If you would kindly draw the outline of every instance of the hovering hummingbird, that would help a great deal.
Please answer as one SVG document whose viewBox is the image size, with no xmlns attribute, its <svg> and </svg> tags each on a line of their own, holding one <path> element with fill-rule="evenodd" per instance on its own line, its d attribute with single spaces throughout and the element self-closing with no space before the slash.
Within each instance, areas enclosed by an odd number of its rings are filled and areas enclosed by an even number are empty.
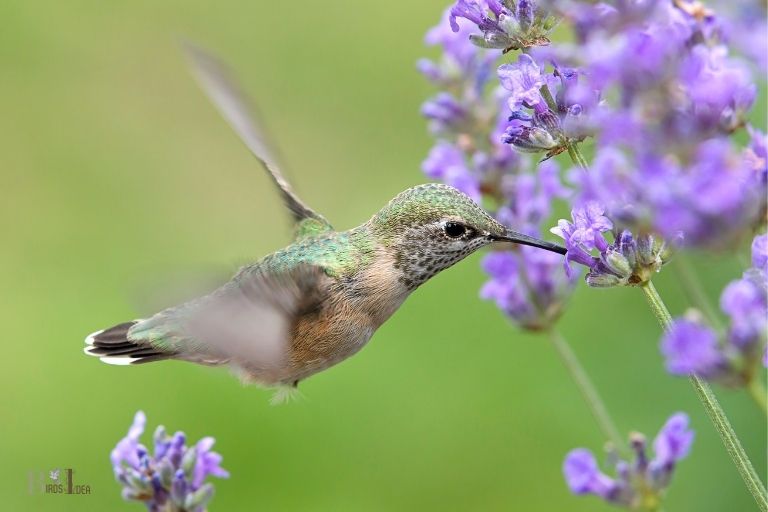
<svg viewBox="0 0 768 512">
<path fill-rule="evenodd" d="M 432 277 L 482 247 L 497 242 L 513 242 L 565 254 L 566 248 L 507 229 L 459 190 L 443 184 L 425 184 L 408 189 L 396 196 L 367 222 L 347 231 L 335 231 L 326 219 L 299 199 L 282 175 L 244 95 L 223 64 L 200 49 L 186 45 L 186 52 L 194 73 L 207 95 L 272 178 L 295 222 L 295 242 L 239 270 L 231 280 L 209 294 L 158 313 L 148 319 L 125 322 L 87 336 L 85 352 L 111 364 L 124 365 L 174 359 L 207 365 L 228 365 L 245 381 L 289 391 L 304 379 L 338 363 L 359 351 L 379 327 L 397 310 L 412 291 Z"/>
</svg>

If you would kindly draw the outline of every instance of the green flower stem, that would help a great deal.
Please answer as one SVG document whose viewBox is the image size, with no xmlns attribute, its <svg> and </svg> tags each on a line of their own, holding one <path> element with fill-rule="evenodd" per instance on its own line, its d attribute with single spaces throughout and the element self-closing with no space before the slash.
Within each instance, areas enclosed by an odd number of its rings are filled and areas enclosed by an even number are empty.
<svg viewBox="0 0 768 512">
<path fill-rule="evenodd" d="M 695 374 L 691 374 L 689 379 L 721 439 L 728 453 L 740 474 L 747 488 L 753 496 L 762 512 L 768 512 L 768 493 L 762 483 L 719 402 L 708 384 Z M 668 331 L 672 322 L 671 316 L 665 304 L 652 283 L 650 281 L 641 286 L 650 307 L 663 329 Z"/>
<path fill-rule="evenodd" d="M 561 334 L 553 328 L 547 330 L 551 341 L 562 361 L 582 395 L 595 419 L 606 438 L 610 440 L 614 447 L 621 452 L 628 452 L 628 447 L 619 432 L 596 388 L 570 346 Z"/>
<path fill-rule="evenodd" d="M 588 165 L 577 143 L 569 139 L 566 142 L 566 147 L 570 157 L 572 161 L 584 170 L 588 172 Z"/>
<path fill-rule="evenodd" d="M 572 161 L 584 170 L 588 170 L 588 165 L 584 157 L 579 148 L 577 143 L 566 137 L 565 138 L 565 146 Z M 553 112 L 558 113 L 558 106 L 547 85 L 545 84 L 540 89 L 540 93 L 546 102 L 549 109 Z"/>
</svg>

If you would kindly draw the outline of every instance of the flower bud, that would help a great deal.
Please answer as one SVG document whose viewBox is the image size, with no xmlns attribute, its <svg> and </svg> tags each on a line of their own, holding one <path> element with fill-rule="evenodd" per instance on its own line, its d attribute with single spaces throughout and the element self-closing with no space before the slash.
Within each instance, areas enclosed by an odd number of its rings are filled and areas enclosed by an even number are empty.
<svg viewBox="0 0 768 512">
<path fill-rule="evenodd" d="M 183 506 L 185 502 L 188 487 L 184 472 L 183 470 L 179 469 L 174 476 L 170 492 L 171 500 L 178 506 Z"/>
<path fill-rule="evenodd" d="M 129 485 L 133 488 L 139 491 L 144 492 L 151 492 L 151 486 L 149 480 L 145 476 L 141 474 L 137 471 L 130 468 L 125 472 L 126 479 Z"/>
<path fill-rule="evenodd" d="M 627 258 L 619 251 L 611 247 L 609 247 L 603 257 L 603 261 L 610 271 L 614 273 L 623 280 L 628 279 L 632 272 L 632 266 Z"/>
<path fill-rule="evenodd" d="M 191 478 L 195 465 L 197 458 L 197 451 L 195 447 L 192 447 L 185 453 L 181 463 L 181 468 L 186 476 L 189 478 Z"/>
<path fill-rule="evenodd" d="M 202 510 L 213 497 L 214 489 L 210 483 L 205 484 L 196 491 L 187 495 L 184 505 L 187 510 Z"/>
</svg>

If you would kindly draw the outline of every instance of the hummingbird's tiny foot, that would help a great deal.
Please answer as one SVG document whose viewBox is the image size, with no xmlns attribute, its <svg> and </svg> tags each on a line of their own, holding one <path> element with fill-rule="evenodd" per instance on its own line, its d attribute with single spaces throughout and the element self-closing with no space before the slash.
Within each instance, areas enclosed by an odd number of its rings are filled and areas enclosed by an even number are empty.
<svg viewBox="0 0 768 512">
<path fill-rule="evenodd" d="M 297 380 L 292 384 L 279 386 L 275 388 L 275 392 L 270 401 L 270 405 L 277 405 L 282 404 L 302 398 L 303 396 L 296 386 Z"/>
</svg>

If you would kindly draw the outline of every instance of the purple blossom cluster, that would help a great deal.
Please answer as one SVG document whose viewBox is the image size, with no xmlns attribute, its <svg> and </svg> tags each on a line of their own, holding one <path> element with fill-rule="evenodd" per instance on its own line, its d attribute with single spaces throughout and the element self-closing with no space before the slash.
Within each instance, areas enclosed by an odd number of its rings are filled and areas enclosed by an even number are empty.
<svg viewBox="0 0 768 512">
<path fill-rule="evenodd" d="M 493 76 L 493 65 L 497 55 L 474 45 L 469 40 L 470 30 L 468 24 L 463 24 L 458 33 L 452 30 L 449 22 L 451 9 L 444 11 L 442 22 L 427 32 L 425 40 L 428 45 L 440 47 L 442 53 L 437 61 L 422 59 L 417 65 L 422 74 L 442 90 L 423 104 L 421 113 L 429 122 L 430 132 L 436 137 L 436 143 L 421 167 L 427 176 L 454 186 L 477 201 L 481 199 L 481 189 L 499 198 L 496 184 L 501 176 L 515 171 L 519 163 L 519 157 L 507 146 L 500 142 L 499 128 L 500 104 L 504 99 L 500 88 L 489 87 L 489 81 Z"/>
<path fill-rule="evenodd" d="M 551 232 L 563 238 L 568 250 L 565 262 L 565 267 L 568 274 L 572 273 L 571 263 L 577 263 L 588 268 L 586 279 L 587 284 L 593 287 L 636 286 L 645 284 L 670 259 L 671 251 L 664 240 L 649 234 L 634 237 L 627 229 L 617 233 L 614 229 L 614 224 L 605 214 L 605 208 L 599 203 L 591 201 L 581 208 L 577 208 L 572 211 L 572 221 L 560 220 L 557 227 L 551 229 Z M 611 244 L 603 233 L 612 232 L 614 240 Z"/>
<path fill-rule="evenodd" d="M 761 378 L 756 374 L 761 359 L 765 361 L 764 355 L 768 326 L 768 235 L 764 234 L 754 238 L 752 245 L 752 267 L 745 272 L 742 277 L 729 283 L 723 291 L 720 300 L 721 309 L 730 319 L 728 330 L 721 336 L 709 326 L 698 312 L 692 311 L 682 318 L 675 319 L 671 328 L 661 339 L 661 349 L 667 369 L 671 374 L 682 375 L 696 374 L 707 379 L 715 379 L 730 385 L 748 385 L 752 379 Z"/>
<path fill-rule="evenodd" d="M 469 39 L 479 47 L 504 50 L 504 54 L 509 51 L 549 44 L 548 33 L 559 21 L 550 10 L 545 8 L 537 0 L 459 0 L 450 10 L 450 25 L 454 32 L 461 31 L 456 18 L 463 18 L 475 25 L 480 34 L 470 34 Z"/>
<path fill-rule="evenodd" d="M 120 440 L 111 453 L 111 461 L 116 479 L 123 486 L 122 495 L 124 499 L 140 501 L 144 503 L 149 511 L 203 512 L 213 495 L 213 484 L 205 483 L 206 477 L 213 476 L 226 479 L 230 474 L 220 466 L 222 458 L 218 453 L 211 451 L 214 441 L 212 437 L 205 437 L 192 446 L 186 446 L 186 435 L 182 432 L 177 432 L 172 436 L 168 435 L 162 425 L 157 428 L 154 435 L 154 453 L 150 453 L 146 447 L 138 442 L 145 428 L 146 416 L 142 411 L 137 411 L 127 436 Z"/>
<path fill-rule="evenodd" d="M 640 434 L 634 433 L 629 437 L 634 459 L 629 461 L 621 459 L 612 447 L 609 453 L 609 464 L 615 472 L 615 478 L 607 475 L 601 471 L 593 454 L 590 450 L 582 448 L 572 450 L 566 457 L 563 466 L 563 471 L 567 485 L 575 495 L 595 495 L 610 503 L 632 509 L 657 510 L 662 499 L 664 491 L 668 487 L 678 462 L 688 455 L 694 438 L 694 433 L 689 428 L 689 419 L 685 413 L 676 413 L 670 417 L 657 435 L 653 442 L 654 457 L 649 459 L 645 438 Z"/>
<path fill-rule="evenodd" d="M 426 43 L 440 46 L 443 53 L 438 61 L 421 60 L 418 65 L 420 71 L 442 91 L 423 105 L 422 114 L 430 121 L 430 132 L 438 139 L 422 166 L 424 173 L 430 178 L 452 185 L 479 202 L 483 202 L 491 207 L 499 221 L 531 236 L 540 236 L 542 224 L 550 217 L 552 200 L 565 197 L 570 193 L 560 184 L 559 169 L 554 163 L 546 162 L 535 168 L 529 159 L 519 154 L 502 141 L 507 124 L 506 105 L 514 101 L 511 92 L 499 86 L 493 87 L 488 83 L 493 76 L 493 64 L 501 52 L 480 48 L 472 34 L 477 20 L 489 32 L 488 24 L 475 14 L 482 8 L 485 16 L 496 11 L 499 19 L 508 21 L 515 18 L 508 15 L 509 5 L 490 2 L 493 6 L 471 2 L 460 2 L 444 13 L 442 22 L 427 33 Z M 483 267 L 491 278 L 480 291 L 483 298 L 495 301 L 499 308 L 520 325 L 528 329 L 542 329 L 552 324 L 561 313 L 563 304 L 575 285 L 575 276 L 564 274 L 559 256 L 522 246 L 514 251 L 494 251 L 483 260 Z M 521 1 L 516 8 L 527 10 L 531 5 Z"/>
<path fill-rule="evenodd" d="M 514 251 L 494 251 L 484 257 L 482 267 L 490 277 L 481 290 L 481 298 L 494 301 L 503 312 L 521 326 L 530 330 L 541 330 L 553 325 L 562 312 L 566 300 L 576 283 L 579 274 L 563 272 L 562 257 L 556 254 L 523 245 Z M 539 226 L 550 216 L 552 201 L 557 198 L 563 198 L 569 193 L 560 183 L 558 176 L 558 166 L 552 162 L 543 162 L 539 167 L 538 176 L 531 173 L 510 174 L 503 177 L 500 186 L 506 201 L 496 212 L 496 216 L 503 224 L 517 227 L 525 233 L 536 237 L 540 236 Z"/>
<path fill-rule="evenodd" d="M 637 232 L 653 232 L 668 240 L 684 233 L 686 244 L 696 246 L 724 245 L 736 241 L 756 224 L 765 208 L 767 184 L 764 153 L 766 136 L 746 123 L 757 90 L 747 61 L 728 54 L 726 32 L 729 18 L 719 18 L 696 2 L 651 0 L 639 2 L 592 3 L 571 1 L 551 2 L 533 7 L 539 18 L 554 18 L 550 12 L 559 12 L 572 27 L 577 42 L 542 48 L 530 43 L 516 61 L 498 67 L 498 80 L 508 92 L 509 115 L 501 140 L 521 152 L 544 153 L 550 158 L 593 134 L 597 139 L 596 156 L 590 172 L 575 172 L 571 174 L 577 189 L 576 206 L 595 200 L 604 205 L 610 218 L 620 227 Z M 532 4 L 520 2 L 513 9 L 498 2 L 459 1 L 451 11 L 451 22 L 457 30 L 456 16 L 468 19 L 484 34 L 485 40 L 501 40 L 499 22 Z M 738 148 L 730 136 L 746 125 L 752 137 L 749 149 Z M 765 53 L 764 43 L 753 53 Z"/>
<path fill-rule="evenodd" d="M 765 144 L 764 135 L 748 125 L 748 115 L 757 94 L 753 69 L 745 59 L 731 54 L 724 38 L 724 21 L 700 4 L 683 0 L 648 0 L 637 2 L 586 3 L 569 1 L 557 4 L 574 28 L 575 42 L 532 53 L 537 60 L 559 67 L 570 66 L 578 77 L 564 92 L 564 105 L 579 105 L 581 131 L 596 138 L 595 158 L 588 172 L 572 172 L 579 205 L 595 200 L 605 206 L 607 216 L 616 224 L 633 232 L 653 232 L 670 240 L 682 232 L 686 245 L 699 247 L 726 246 L 739 241 L 759 223 L 766 204 L 765 160 L 753 158 Z M 751 148 L 738 147 L 732 135 L 747 126 L 752 134 Z"/>
<path fill-rule="evenodd" d="M 565 151 L 568 147 L 585 139 L 592 131 L 586 109 L 591 109 L 598 99 L 595 91 L 588 90 L 581 86 L 580 71 L 574 68 L 559 66 L 553 62 L 551 71 L 545 71 L 545 66 L 532 57 L 539 52 L 520 53 L 517 62 L 502 64 L 497 71 L 500 84 L 510 92 L 508 101 L 509 115 L 502 141 L 513 146 L 518 151 L 529 153 L 545 153 L 546 159 Z"/>
<path fill-rule="evenodd" d="M 516 251 L 489 253 L 481 263 L 491 278 L 480 292 L 525 329 L 547 329 L 556 320 L 581 268 L 586 267 L 586 283 L 592 287 L 643 286 L 646 293 L 656 293 L 649 283 L 676 251 L 687 248 L 732 249 L 764 226 L 768 207 L 768 137 L 751 123 L 758 81 L 763 79 L 768 61 L 765 42 L 768 24 L 764 2 L 714 0 L 706 6 L 696 0 L 515 0 L 457 0 L 427 37 L 430 44 L 440 44 L 445 52 L 440 64 L 421 62 L 422 73 L 444 90 L 422 108 L 438 141 L 422 167 L 429 177 L 453 184 L 484 204 L 492 204 L 500 222 L 538 237 L 556 199 L 565 199 L 572 208 L 570 220 L 561 220 L 550 231 L 563 239 L 568 250 L 563 267 L 558 256 L 524 247 Z M 720 306 L 731 322 L 721 336 L 697 315 L 677 319 L 661 343 L 671 373 L 690 374 L 745 385 L 756 380 L 756 365 L 766 344 L 768 300 L 768 236 L 762 235 L 753 242 L 753 267 L 724 289 Z M 616 475 L 602 473 L 592 453 L 584 449 L 571 451 L 564 464 L 565 479 L 574 494 L 595 494 L 608 502 L 634 509 L 657 510 L 678 461 L 687 455 L 693 439 L 686 414 L 677 413 L 668 420 L 653 442 L 654 458 L 648 457 L 643 436 L 631 436 L 632 460 L 623 460 L 613 451 L 608 460 Z M 566 151 L 575 165 L 567 174 L 570 188 L 562 187 L 557 167 L 550 158 Z M 550 31 L 558 24 L 571 33 L 550 43 Z M 524 153 L 542 158 L 532 173 Z M 587 142 L 594 157 L 588 164 L 581 151 Z M 495 69 L 497 57 L 519 49 Z"/>
</svg>

